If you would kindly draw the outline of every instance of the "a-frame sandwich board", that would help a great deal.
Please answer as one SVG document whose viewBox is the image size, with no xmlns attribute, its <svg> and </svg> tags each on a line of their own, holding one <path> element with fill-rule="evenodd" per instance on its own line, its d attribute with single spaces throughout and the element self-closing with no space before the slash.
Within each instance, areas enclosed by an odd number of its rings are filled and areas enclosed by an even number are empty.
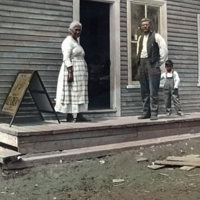
<svg viewBox="0 0 200 200">
<path fill-rule="evenodd" d="M 12 124 L 16 115 L 27 90 L 28 89 L 37 108 L 39 112 L 41 119 L 44 120 L 43 115 L 42 117 L 42 112 L 50 113 L 54 114 L 59 123 L 61 122 L 60 121 L 55 111 L 52 103 L 47 92 L 41 79 L 38 72 L 30 70 L 25 70 L 27 71 L 19 71 L 17 76 L 10 91 L 2 109 L 2 113 L 4 114 L 11 115 L 12 119 L 10 123 L 10 128 Z"/>
</svg>

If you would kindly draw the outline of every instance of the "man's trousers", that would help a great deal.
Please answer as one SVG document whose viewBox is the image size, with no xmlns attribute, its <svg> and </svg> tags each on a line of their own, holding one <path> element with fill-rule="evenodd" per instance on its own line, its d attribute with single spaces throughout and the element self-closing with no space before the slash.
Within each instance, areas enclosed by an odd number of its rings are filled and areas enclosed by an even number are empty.
<svg viewBox="0 0 200 200">
<path fill-rule="evenodd" d="M 158 62 L 152 67 L 150 64 L 150 59 L 146 58 L 141 58 L 140 61 L 140 80 L 141 92 L 141 96 L 143 104 L 143 115 L 146 116 L 157 116 L 158 114 L 159 100 L 159 96 L 158 94 L 160 82 L 161 72 Z"/>
</svg>

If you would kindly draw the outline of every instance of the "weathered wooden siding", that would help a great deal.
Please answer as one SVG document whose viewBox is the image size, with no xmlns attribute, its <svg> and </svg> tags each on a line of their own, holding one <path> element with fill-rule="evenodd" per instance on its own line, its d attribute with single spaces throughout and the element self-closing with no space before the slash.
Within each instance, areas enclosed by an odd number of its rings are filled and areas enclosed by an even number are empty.
<svg viewBox="0 0 200 200">
<path fill-rule="evenodd" d="M 120 7 L 120 23 L 121 31 L 120 29 L 121 41 L 121 84 L 123 85 L 124 83 L 127 84 L 127 79 L 128 75 L 127 68 L 128 64 L 127 55 L 127 7 L 126 0 L 121 0 Z"/>
<path fill-rule="evenodd" d="M 168 43 L 169 57 L 174 63 L 174 67 L 179 73 L 181 81 L 179 91 L 182 108 L 184 112 L 200 112 L 200 88 L 197 87 L 198 75 L 198 55 L 197 14 L 200 14 L 200 2 L 196 0 L 186 1 L 188 0 L 167 0 L 167 19 Z M 141 114 L 142 108 L 142 104 L 139 89 L 125 89 L 128 84 L 128 75 L 127 52 L 127 42 L 126 35 L 124 32 L 126 29 L 126 4 L 124 0 L 120 3 L 122 8 L 121 15 L 121 75 L 121 98 L 122 116 L 137 115 Z M 163 97 L 163 93 L 162 88 L 159 92 L 160 102 L 160 106 L 159 113 L 165 113 Z"/>
<path fill-rule="evenodd" d="M 62 56 L 60 47 L 61 43 L 68 33 L 69 24 L 72 20 L 73 1 L 71 0 L 9 0 L 0 0 L 0 108 L 2 108 L 4 102 L 14 80 L 19 70 L 38 70 L 41 77 L 51 99 L 54 102 L 58 74 L 62 60 Z M 21 110 L 21 115 L 28 117 L 38 116 L 37 111 L 28 94 Z"/>
<path fill-rule="evenodd" d="M 174 69 L 178 70 L 181 81 L 179 91 L 183 112 L 200 112 L 200 88 L 197 87 L 198 79 L 198 53 L 198 37 L 197 14 L 200 14 L 200 2 L 196 0 L 189 0 L 191 1 L 183 0 L 167 0 L 168 35 L 168 39 L 169 59 L 173 60 L 174 64 Z"/>
<path fill-rule="evenodd" d="M 132 102 L 132 98 L 129 94 L 128 96 L 127 93 L 128 91 L 125 89 L 127 84 L 128 84 L 128 66 L 127 47 L 127 4 L 126 0 L 121 0 L 120 3 L 120 23 L 121 31 L 120 29 L 121 43 L 121 82 L 121 116 L 126 115 L 125 113 L 125 111 L 128 106 L 130 110 L 130 105 L 127 104 L 130 102 Z"/>
</svg>

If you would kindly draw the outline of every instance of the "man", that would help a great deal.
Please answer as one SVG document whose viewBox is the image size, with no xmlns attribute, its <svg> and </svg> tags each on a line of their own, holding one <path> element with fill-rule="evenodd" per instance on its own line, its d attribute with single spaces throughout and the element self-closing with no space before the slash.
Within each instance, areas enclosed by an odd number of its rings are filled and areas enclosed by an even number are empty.
<svg viewBox="0 0 200 200">
<path fill-rule="evenodd" d="M 168 52 L 165 41 L 159 34 L 151 31 L 151 22 L 149 18 L 145 18 L 141 20 L 141 28 L 144 34 L 139 37 L 137 45 L 137 61 L 139 68 L 139 75 L 141 90 L 141 95 L 143 103 L 143 115 L 137 118 L 140 119 L 145 119 L 149 118 L 152 120 L 157 120 L 158 110 L 159 98 L 158 94 L 160 82 L 161 72 L 160 67 L 166 60 Z"/>
</svg>

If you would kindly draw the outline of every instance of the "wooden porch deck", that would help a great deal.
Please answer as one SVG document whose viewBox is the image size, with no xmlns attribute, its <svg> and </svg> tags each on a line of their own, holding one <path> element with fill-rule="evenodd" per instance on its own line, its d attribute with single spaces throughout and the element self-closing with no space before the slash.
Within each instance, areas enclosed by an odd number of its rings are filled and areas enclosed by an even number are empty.
<svg viewBox="0 0 200 200">
<path fill-rule="evenodd" d="M 114 117 L 94 119 L 90 122 L 84 123 L 73 123 L 61 122 L 59 125 L 57 121 L 47 121 L 36 123 L 29 123 L 13 124 L 11 128 L 8 124 L 0 124 L 0 142 L 16 147 L 17 151 L 23 154 L 48 152 L 53 151 L 57 151 L 102 145 L 126 142 L 143 140 L 147 139 L 170 136 L 184 134 L 192 134 L 200 132 L 200 113 L 191 113 L 184 116 L 173 115 L 169 116 L 159 115 L 157 121 L 152 121 L 148 119 L 138 120 L 136 116 L 132 117 Z"/>
</svg>

